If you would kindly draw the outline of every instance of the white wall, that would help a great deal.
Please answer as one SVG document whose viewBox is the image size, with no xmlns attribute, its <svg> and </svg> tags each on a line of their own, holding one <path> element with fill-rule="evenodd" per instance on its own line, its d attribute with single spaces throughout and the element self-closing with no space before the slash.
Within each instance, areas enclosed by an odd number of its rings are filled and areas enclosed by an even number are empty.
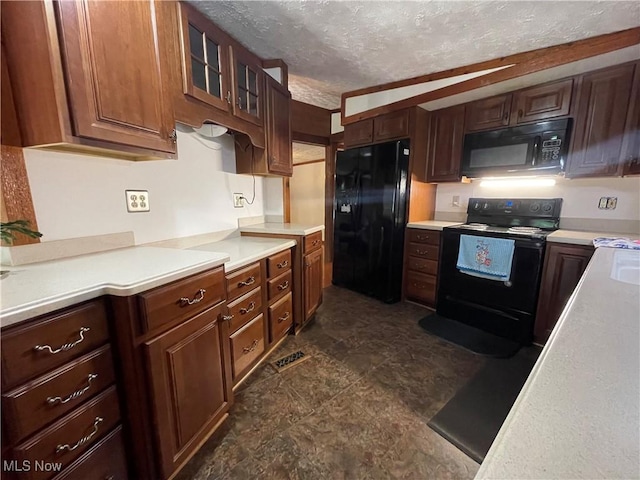
<svg viewBox="0 0 640 480">
<path fill-rule="evenodd" d="M 42 240 L 47 241 L 128 231 L 133 231 L 138 244 L 237 228 L 239 218 L 265 215 L 264 180 L 258 176 L 255 181 L 256 195 L 254 204 L 237 209 L 233 207 L 232 193 L 239 192 L 250 198 L 253 194 L 253 180 L 251 175 L 235 175 L 235 157 L 233 137 L 225 135 L 214 140 L 203 140 L 184 127 L 178 131 L 178 159 L 142 162 L 137 162 L 25 149 L 24 153 L 39 230 L 44 234 Z M 150 213 L 126 213 L 125 189 L 149 190 Z"/>
<path fill-rule="evenodd" d="M 325 206 L 325 162 L 318 162 L 316 163 L 304 164 L 294 166 L 290 184 L 291 214 L 291 223 L 316 224 L 324 224 Z"/>
<path fill-rule="evenodd" d="M 627 178 L 567 179 L 559 178 L 555 186 L 551 187 L 507 188 L 497 188 L 481 187 L 478 181 L 474 181 L 470 184 L 439 184 L 437 188 L 436 205 L 436 219 L 439 212 L 465 214 L 469 197 L 496 197 L 530 198 L 534 197 L 547 198 L 564 198 L 561 213 L 561 219 L 585 219 L 640 222 L 640 178 L 629 177 Z M 603 196 L 618 198 L 617 208 L 613 210 L 601 210 L 597 208 L 599 198 Z M 452 206 L 452 200 L 455 195 L 460 196 L 460 207 Z"/>
</svg>

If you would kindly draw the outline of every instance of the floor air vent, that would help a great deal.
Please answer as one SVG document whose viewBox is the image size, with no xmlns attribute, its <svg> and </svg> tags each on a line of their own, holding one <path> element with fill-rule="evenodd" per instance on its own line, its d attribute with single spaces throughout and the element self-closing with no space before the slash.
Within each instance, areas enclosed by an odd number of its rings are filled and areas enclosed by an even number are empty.
<svg viewBox="0 0 640 480">
<path fill-rule="evenodd" d="M 300 363 L 309 358 L 303 351 L 300 350 L 272 362 L 272 366 L 277 370 L 275 371 L 281 372 L 287 369 Z"/>
</svg>

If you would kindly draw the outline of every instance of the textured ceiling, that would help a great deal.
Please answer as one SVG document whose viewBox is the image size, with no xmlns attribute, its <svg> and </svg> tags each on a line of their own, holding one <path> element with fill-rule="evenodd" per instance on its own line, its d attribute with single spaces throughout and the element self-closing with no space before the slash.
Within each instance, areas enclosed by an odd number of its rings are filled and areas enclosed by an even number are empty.
<svg viewBox="0 0 640 480">
<path fill-rule="evenodd" d="M 281 58 L 289 65 L 290 87 L 293 98 L 327 108 L 339 108 L 339 97 L 341 92 L 466 65 L 485 60 L 625 29 L 640 25 L 640 2 L 632 1 L 321 1 L 222 1 L 191 1 L 193 5 L 251 50 L 263 58 Z"/>
<path fill-rule="evenodd" d="M 296 164 L 325 158 L 325 147 L 323 146 L 306 144 L 294 142 L 292 144 L 292 153 L 293 163 Z"/>
</svg>

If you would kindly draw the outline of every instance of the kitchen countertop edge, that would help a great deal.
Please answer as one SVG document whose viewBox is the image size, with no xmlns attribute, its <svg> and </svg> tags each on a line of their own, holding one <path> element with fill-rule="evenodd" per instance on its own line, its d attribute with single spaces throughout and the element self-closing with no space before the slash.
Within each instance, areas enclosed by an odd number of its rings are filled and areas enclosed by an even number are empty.
<svg viewBox="0 0 640 480">
<path fill-rule="evenodd" d="M 409 222 L 406 228 L 425 229 L 427 230 L 442 231 L 445 226 L 446 227 L 463 224 L 465 222 L 436 221 L 438 220 L 429 220 L 425 221 Z"/>
<path fill-rule="evenodd" d="M 240 227 L 239 229 L 241 233 L 260 233 L 282 235 L 302 235 L 304 236 L 321 231 L 325 229 L 324 225 L 311 225 L 287 223 L 265 223 L 261 224 L 256 224 Z"/>
</svg>

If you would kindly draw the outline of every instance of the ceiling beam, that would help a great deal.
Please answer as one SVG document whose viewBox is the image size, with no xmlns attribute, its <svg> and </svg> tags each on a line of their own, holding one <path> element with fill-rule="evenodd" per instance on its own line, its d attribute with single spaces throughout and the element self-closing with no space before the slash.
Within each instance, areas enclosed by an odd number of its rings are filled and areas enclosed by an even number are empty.
<svg viewBox="0 0 640 480">
<path fill-rule="evenodd" d="M 640 27 L 630 29 L 545 48 L 529 51 L 457 68 L 343 93 L 341 97 L 341 120 L 343 125 L 410 107 L 525 75 L 635 45 L 640 43 Z M 349 116 L 345 116 L 345 105 L 348 98 L 394 89 L 499 67 L 507 65 L 515 65 L 495 72 L 468 80 Z"/>
</svg>

